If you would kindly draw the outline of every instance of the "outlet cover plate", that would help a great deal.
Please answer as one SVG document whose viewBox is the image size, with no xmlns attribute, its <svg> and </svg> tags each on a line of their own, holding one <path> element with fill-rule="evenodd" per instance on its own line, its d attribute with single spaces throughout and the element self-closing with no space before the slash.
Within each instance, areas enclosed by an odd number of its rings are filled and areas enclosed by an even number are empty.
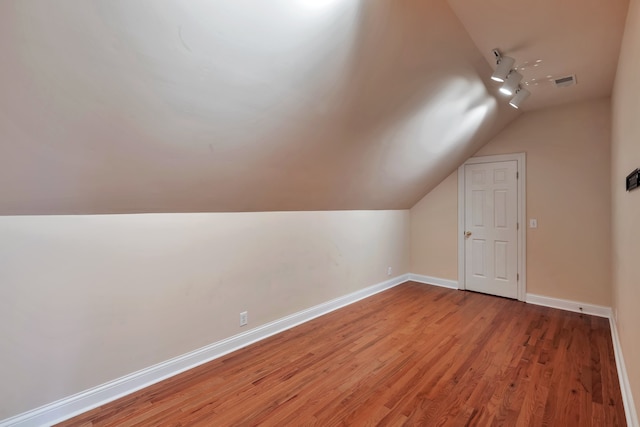
<svg viewBox="0 0 640 427">
<path fill-rule="evenodd" d="M 246 326 L 248 323 L 248 312 L 246 311 L 240 313 L 240 326 Z"/>
</svg>

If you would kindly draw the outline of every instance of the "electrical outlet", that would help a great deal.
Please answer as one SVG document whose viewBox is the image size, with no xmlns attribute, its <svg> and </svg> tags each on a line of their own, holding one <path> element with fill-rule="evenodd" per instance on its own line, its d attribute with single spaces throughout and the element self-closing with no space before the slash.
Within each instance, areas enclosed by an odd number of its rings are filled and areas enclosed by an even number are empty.
<svg viewBox="0 0 640 427">
<path fill-rule="evenodd" d="M 240 313 L 240 326 L 246 326 L 248 323 L 248 312 L 246 311 Z"/>
<path fill-rule="evenodd" d="M 389 266 L 387 270 L 387 275 L 390 276 L 392 275 L 392 267 Z"/>
</svg>

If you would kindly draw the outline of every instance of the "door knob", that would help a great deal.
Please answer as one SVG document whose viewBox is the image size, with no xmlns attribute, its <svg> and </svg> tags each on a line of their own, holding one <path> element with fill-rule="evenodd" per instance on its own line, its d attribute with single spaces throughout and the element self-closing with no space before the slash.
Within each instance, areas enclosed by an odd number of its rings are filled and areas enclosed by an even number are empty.
<svg viewBox="0 0 640 427">
<path fill-rule="evenodd" d="M 470 237 L 472 234 L 472 232 L 468 231 L 467 230 L 464 234 L 465 237 Z"/>
</svg>

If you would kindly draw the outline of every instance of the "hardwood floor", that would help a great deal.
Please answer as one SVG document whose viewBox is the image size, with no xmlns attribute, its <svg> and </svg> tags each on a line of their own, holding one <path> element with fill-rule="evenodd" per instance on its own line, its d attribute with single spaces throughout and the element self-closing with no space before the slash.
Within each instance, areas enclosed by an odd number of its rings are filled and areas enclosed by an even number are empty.
<svg viewBox="0 0 640 427">
<path fill-rule="evenodd" d="M 391 425 L 439 426 L 494 425 L 517 426 L 624 426 L 625 422 L 609 327 L 607 319 L 567 312 L 479 294 L 408 283 L 369 298 L 167 380 L 60 424 L 64 426 L 254 426 L 344 425 L 348 426 Z"/>
</svg>

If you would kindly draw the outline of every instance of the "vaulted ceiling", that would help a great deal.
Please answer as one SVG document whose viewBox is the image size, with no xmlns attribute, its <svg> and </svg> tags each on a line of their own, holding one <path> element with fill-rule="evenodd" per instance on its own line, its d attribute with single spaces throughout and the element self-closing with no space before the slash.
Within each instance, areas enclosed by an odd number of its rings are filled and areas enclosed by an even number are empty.
<svg viewBox="0 0 640 427">
<path fill-rule="evenodd" d="M 520 113 L 509 107 L 489 78 L 493 69 L 490 49 L 498 47 L 515 58 L 533 92 L 524 110 L 610 94 L 627 4 L 627 0 L 545 0 L 540 2 L 453 0 L 174 0 L 152 1 L 108 0 L 4 0 L 0 10 L 0 214 L 37 214 L 367 209 L 409 208 Z M 560 90 L 545 83 L 546 75 L 556 76 L 576 73 L 579 85 Z"/>
</svg>

